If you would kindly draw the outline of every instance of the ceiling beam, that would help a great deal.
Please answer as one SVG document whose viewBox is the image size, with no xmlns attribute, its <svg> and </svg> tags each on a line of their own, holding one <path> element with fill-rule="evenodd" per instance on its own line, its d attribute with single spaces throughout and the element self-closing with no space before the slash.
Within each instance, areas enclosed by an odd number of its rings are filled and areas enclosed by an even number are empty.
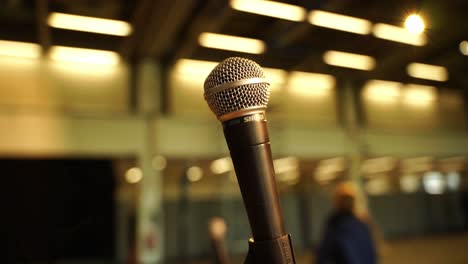
<svg viewBox="0 0 468 264">
<path fill-rule="evenodd" d="M 196 15 L 189 25 L 180 33 L 180 39 L 176 42 L 179 46 L 175 47 L 173 54 L 170 54 L 168 58 L 168 64 L 170 65 L 179 59 L 184 58 L 190 58 L 198 45 L 198 36 L 203 32 L 218 32 L 223 23 L 228 20 L 233 11 L 229 6 L 229 1 L 225 0 L 208 0 L 203 2 L 204 4 L 196 14 Z"/>
<path fill-rule="evenodd" d="M 141 51 L 152 57 L 159 58 L 163 56 L 171 46 L 174 46 L 178 34 L 185 25 L 190 24 L 191 13 L 196 9 L 197 1 L 175 0 L 170 1 L 164 1 L 170 5 L 166 8 L 159 9 L 160 15 L 150 17 L 152 18 L 147 27 L 146 33 L 146 37 L 142 44 Z"/>
<path fill-rule="evenodd" d="M 121 56 L 125 59 L 130 60 L 134 59 L 138 45 L 138 44 L 144 36 L 145 30 L 145 26 L 149 16 L 151 15 L 151 11 L 156 1 L 150 0 L 139 0 L 132 17 L 131 24 L 133 28 L 132 34 L 125 38 L 123 40 L 120 46 L 119 52 Z"/>
<path fill-rule="evenodd" d="M 37 22 L 38 36 L 39 44 L 41 45 L 42 49 L 42 53 L 43 55 L 47 54 L 48 50 L 50 49 L 51 43 L 51 36 L 50 29 L 47 24 L 48 6 L 48 0 L 36 0 L 36 16 Z"/>
</svg>

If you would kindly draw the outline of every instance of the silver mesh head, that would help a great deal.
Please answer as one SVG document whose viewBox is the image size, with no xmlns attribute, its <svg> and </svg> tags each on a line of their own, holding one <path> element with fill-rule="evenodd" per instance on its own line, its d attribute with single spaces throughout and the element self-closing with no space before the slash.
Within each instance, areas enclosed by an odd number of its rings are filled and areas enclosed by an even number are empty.
<svg viewBox="0 0 468 264">
<path fill-rule="evenodd" d="M 211 72 L 206 79 L 204 85 L 205 98 L 210 108 L 217 117 L 230 113 L 251 108 L 266 108 L 269 100 L 269 84 L 265 82 L 262 68 L 255 62 L 247 59 L 236 57 L 231 57 L 218 64 Z"/>
</svg>

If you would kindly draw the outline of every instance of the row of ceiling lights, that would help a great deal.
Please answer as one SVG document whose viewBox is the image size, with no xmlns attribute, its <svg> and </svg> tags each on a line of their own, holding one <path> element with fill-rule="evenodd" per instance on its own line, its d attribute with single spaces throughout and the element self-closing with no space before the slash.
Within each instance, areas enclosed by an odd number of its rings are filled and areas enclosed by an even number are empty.
<svg viewBox="0 0 468 264">
<path fill-rule="evenodd" d="M 427 39 L 423 33 L 425 27 L 424 23 L 420 17 L 416 15 L 409 15 L 405 23 L 406 28 L 398 27 L 391 25 L 379 23 L 372 27 L 372 23 L 368 20 L 317 10 L 309 12 L 308 21 L 314 25 L 359 34 L 370 34 L 373 27 L 373 32 L 376 37 L 414 45 L 424 45 Z M 306 17 L 306 10 L 302 7 L 271 1 L 231 0 L 231 8 L 241 11 L 247 12 L 295 21 L 303 21 Z M 228 50 L 247 53 L 259 54 L 265 52 L 266 48 L 265 44 L 262 40 L 205 32 L 199 35 L 199 44 L 204 47 Z M 324 53 L 323 58 L 324 62 L 330 65 L 357 69 L 362 70 L 371 70 L 375 68 L 376 63 L 374 58 L 370 56 L 330 50 Z M 444 67 L 417 63 L 413 63 L 407 66 L 407 73 L 412 77 L 432 80 L 437 81 L 444 81 L 448 80 L 448 72 Z"/>
<path fill-rule="evenodd" d="M 119 36 L 127 36 L 131 34 L 133 29 L 129 23 L 122 21 L 98 18 L 73 15 L 60 13 L 51 13 L 48 17 L 47 22 L 50 27 L 71 30 L 88 32 Z M 76 62 L 96 64 L 107 65 L 115 65 L 121 60 L 117 53 L 111 51 L 88 49 L 71 47 L 57 46 L 52 46 L 48 52 L 48 56 L 53 60 L 58 61 Z M 0 40 L 0 55 L 28 58 L 39 58 L 41 55 L 41 46 L 35 43 L 30 43 L 11 41 Z"/>
</svg>

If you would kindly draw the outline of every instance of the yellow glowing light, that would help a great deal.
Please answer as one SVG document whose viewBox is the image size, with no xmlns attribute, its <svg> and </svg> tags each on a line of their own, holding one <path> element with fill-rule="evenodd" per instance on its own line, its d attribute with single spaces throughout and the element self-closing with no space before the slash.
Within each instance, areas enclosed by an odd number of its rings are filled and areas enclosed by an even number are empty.
<svg viewBox="0 0 468 264">
<path fill-rule="evenodd" d="M 363 70 L 372 70 L 375 66 L 375 58 L 365 55 L 356 54 L 337 51 L 326 51 L 323 56 L 325 63 L 336 66 L 356 69 Z"/>
<path fill-rule="evenodd" d="M 400 95 L 401 90 L 402 86 L 402 83 L 396 82 L 387 81 L 379 80 L 370 80 L 364 85 L 363 92 L 366 98 L 370 100 L 382 102 L 397 102 Z"/>
<path fill-rule="evenodd" d="M 460 52 L 464 55 L 468 55 L 468 41 L 464 40 L 466 41 L 462 41 L 459 46 L 460 50 Z"/>
<path fill-rule="evenodd" d="M 165 157 L 160 155 L 157 155 L 159 156 L 155 156 L 152 160 L 152 164 L 153 168 L 154 169 L 158 171 L 161 171 L 165 169 L 167 165 L 167 161 Z"/>
<path fill-rule="evenodd" d="M 423 20 L 420 16 L 416 14 L 412 14 L 407 17 L 404 24 L 406 29 L 410 32 L 414 34 L 418 34 L 422 33 L 425 29 L 425 24 Z"/>
<path fill-rule="evenodd" d="M 407 66 L 407 73 L 411 76 L 417 78 L 432 80 L 439 81 L 447 81 L 448 79 L 448 72 L 446 68 L 445 67 L 425 64 L 419 63 L 412 63 Z"/>
<path fill-rule="evenodd" d="M 372 25 L 370 21 L 364 19 L 343 15 L 327 12 L 319 10 L 315 10 L 310 13 L 308 19 L 310 23 L 317 26 L 329 28 L 348 32 L 365 35 L 370 33 Z"/>
<path fill-rule="evenodd" d="M 200 167 L 196 166 L 193 166 L 189 168 L 188 167 L 187 174 L 186 173 L 188 180 L 192 182 L 196 182 L 202 179 L 203 175 L 203 171 Z"/>
<path fill-rule="evenodd" d="M 284 157 L 286 158 L 276 159 L 273 161 L 274 169 L 277 174 L 280 174 L 288 172 L 297 170 L 299 167 L 299 160 L 295 157 Z"/>
<path fill-rule="evenodd" d="M 136 167 L 133 167 L 127 171 L 125 175 L 125 179 L 130 183 L 138 183 L 143 177 L 143 173 L 141 169 Z"/>
<path fill-rule="evenodd" d="M 205 61 L 197 60 L 185 59 L 181 59 L 176 62 L 174 70 L 178 73 L 184 75 L 190 75 L 199 78 L 202 76 L 208 76 L 209 74 L 218 63 L 217 62 Z"/>
<path fill-rule="evenodd" d="M 52 60 L 60 61 L 73 62 L 86 63 L 104 65 L 114 65 L 118 64 L 119 60 L 119 56 L 117 53 L 110 51 L 98 50 L 78 48 L 59 46 L 53 46 L 50 51 L 49 55 Z"/>
<path fill-rule="evenodd" d="M 245 0 L 244 0 L 231 0 L 230 3 L 231 7 L 236 10 L 252 13 L 260 15 L 269 16 L 282 19 L 294 21 L 303 21 L 306 16 L 306 11 L 304 8 L 297 6 L 278 2 L 272 1 Z"/>
<path fill-rule="evenodd" d="M 26 58 L 39 58 L 41 54 L 41 49 L 40 45 L 33 43 L 10 41 L 0 40 L 0 55 L 3 56 L 8 56 Z"/>
<path fill-rule="evenodd" d="M 436 99 L 436 88 L 432 86 L 419 85 L 415 84 L 408 84 L 404 86 L 403 95 L 403 100 L 408 104 L 416 106 L 423 106 L 428 105 L 433 101 Z"/>
<path fill-rule="evenodd" d="M 270 85 L 269 87 L 272 92 L 279 90 L 284 85 L 286 81 L 287 73 L 286 71 L 280 69 L 270 68 L 263 68 L 264 74 L 267 81 Z"/>
<path fill-rule="evenodd" d="M 335 84 L 335 79 L 333 76 L 324 74 L 313 73 L 294 71 L 290 73 L 288 83 L 288 88 L 293 92 L 299 95 L 314 96 L 320 96 L 325 95 L 330 93 L 330 90 L 334 88 Z"/>
<path fill-rule="evenodd" d="M 210 166 L 211 171 L 215 174 L 222 174 L 233 170 L 233 166 L 232 161 L 230 157 L 225 157 L 213 161 Z"/>
<path fill-rule="evenodd" d="M 205 47 L 217 49 L 227 50 L 248 53 L 256 54 L 260 54 L 264 52 L 266 48 L 264 42 L 260 40 L 256 39 L 226 35 L 205 32 L 201 33 L 198 39 L 200 45 Z"/>
<path fill-rule="evenodd" d="M 123 21 L 81 16 L 59 13 L 54 12 L 49 15 L 48 19 L 48 23 L 50 27 L 72 30 L 81 31 L 104 34 L 111 35 L 124 36 L 128 36 L 132 31 L 132 26 L 128 23 Z"/>
<path fill-rule="evenodd" d="M 374 25 L 373 29 L 373 33 L 375 37 L 392 41 L 413 45 L 418 46 L 422 46 L 426 44 L 427 40 L 426 35 L 422 33 L 420 34 L 414 34 L 410 32 L 404 28 L 386 24 L 379 23 Z"/>
</svg>

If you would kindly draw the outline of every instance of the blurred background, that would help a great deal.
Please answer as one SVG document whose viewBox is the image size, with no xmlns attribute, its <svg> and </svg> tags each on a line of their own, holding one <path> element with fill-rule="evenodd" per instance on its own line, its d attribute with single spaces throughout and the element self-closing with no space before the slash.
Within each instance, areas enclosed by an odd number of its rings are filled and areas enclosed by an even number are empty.
<svg viewBox="0 0 468 264">
<path fill-rule="evenodd" d="M 1 263 L 212 263 L 213 251 L 207 226 L 212 217 L 222 217 L 226 222 L 225 243 L 233 263 L 241 263 L 246 253 L 250 229 L 221 127 L 203 99 L 203 82 L 213 67 L 227 57 L 238 56 L 254 60 L 262 66 L 272 87 L 267 114 L 277 181 L 287 230 L 292 235 L 298 263 L 312 263 L 325 220 L 331 209 L 331 195 L 335 186 L 345 180 L 355 182 L 360 187 L 362 204 L 367 207 L 376 227 L 380 263 L 468 263 L 468 115 L 468 35 L 467 0 L 405 0 L 394 1 L 298 0 L 171 0 L 0 0 L 0 170 L 2 177 L 0 200 L 4 205 L 0 219 Z"/>
</svg>

